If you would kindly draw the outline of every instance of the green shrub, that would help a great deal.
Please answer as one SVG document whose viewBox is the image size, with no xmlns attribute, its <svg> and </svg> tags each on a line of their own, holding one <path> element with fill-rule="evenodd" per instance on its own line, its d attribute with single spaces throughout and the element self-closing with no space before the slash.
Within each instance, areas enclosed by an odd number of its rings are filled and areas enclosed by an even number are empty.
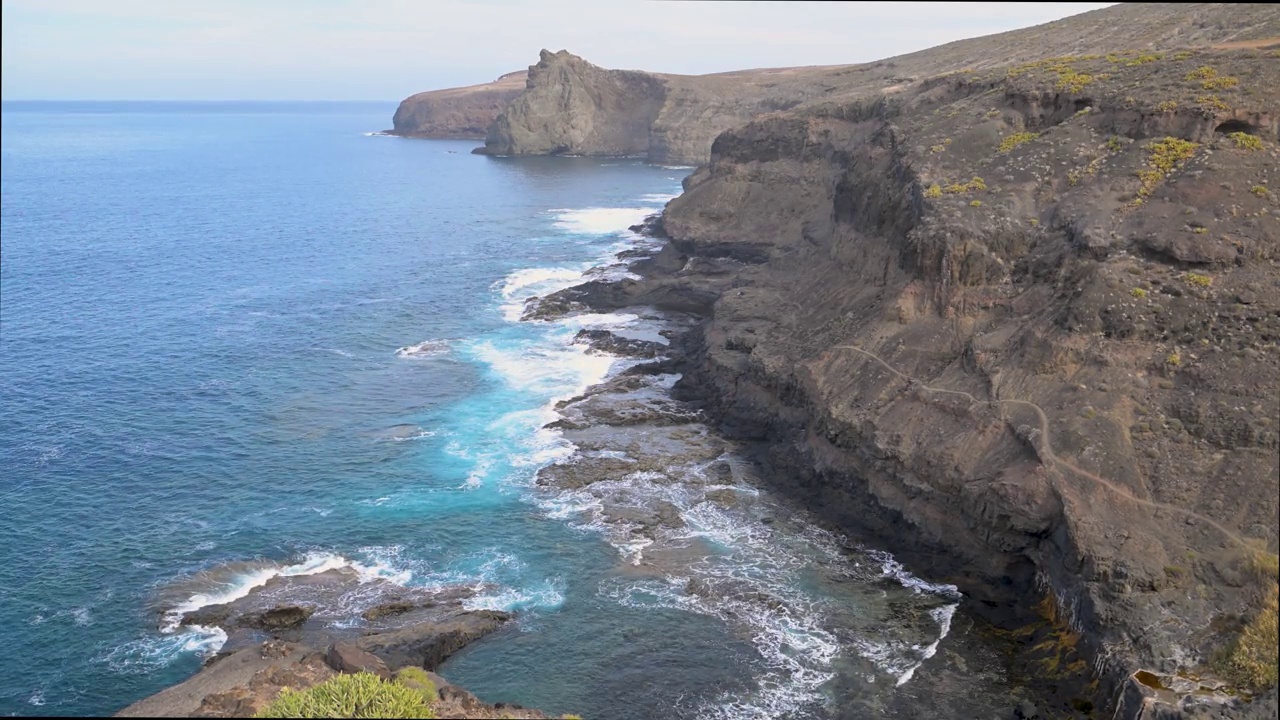
<svg viewBox="0 0 1280 720">
<path fill-rule="evenodd" d="M 976 199 L 970 202 L 970 207 L 981 207 L 983 203 L 982 202 L 981 200 L 976 200 Z"/>
<path fill-rule="evenodd" d="M 1208 80 L 1217 77 L 1217 70 L 1209 66 L 1202 66 L 1187 73 L 1184 79 L 1188 81 L 1202 80 Z"/>
<path fill-rule="evenodd" d="M 1201 82 L 1201 87 L 1207 90 L 1224 89 L 1234 88 L 1239 85 L 1239 79 L 1235 77 L 1225 76 L 1207 79 Z"/>
<path fill-rule="evenodd" d="M 279 697 L 254 716 L 261 718 L 435 718 L 422 692 L 394 683 L 385 682 L 371 673 L 362 672 L 355 674 L 342 674 L 313 687 L 300 691 L 285 689 Z"/>
<path fill-rule="evenodd" d="M 935 183 L 935 184 L 929 186 L 924 192 L 924 196 L 927 198 L 939 198 L 943 193 L 941 186 Z"/>
<path fill-rule="evenodd" d="M 1159 103 L 1156 107 L 1157 111 L 1164 113 L 1175 111 L 1179 104 L 1173 100 L 1169 100 Z"/>
<path fill-rule="evenodd" d="M 1149 155 L 1148 163 L 1151 169 L 1138 171 L 1137 175 L 1143 184 L 1138 192 L 1139 199 L 1147 197 L 1162 180 L 1180 164 L 1194 156 L 1199 144 L 1170 136 L 1151 144 L 1148 149 Z"/>
<path fill-rule="evenodd" d="M 1219 111 L 1227 111 L 1231 109 L 1229 105 L 1223 101 L 1216 95 L 1203 95 L 1196 98 L 1196 102 L 1201 105 Z"/>
<path fill-rule="evenodd" d="M 1123 143 L 1118 136 L 1113 136 L 1108 139 L 1106 146 L 1107 150 L 1111 152 L 1119 152 L 1123 147 Z"/>
<path fill-rule="evenodd" d="M 424 669 L 416 666 L 408 666 L 397 671 L 395 675 L 395 682 L 399 685 L 412 689 L 420 693 L 427 703 L 432 703 L 438 698 L 437 689 L 434 683 Z"/>
<path fill-rule="evenodd" d="M 1146 298 L 1148 294 L 1146 290 L 1142 288 L 1133 288 L 1129 293 L 1135 298 L 1141 299 Z"/>
<path fill-rule="evenodd" d="M 999 145 L 998 152 L 1003 154 L 1011 151 L 1020 145 L 1031 141 L 1037 138 L 1039 134 L 1031 132 L 1022 132 L 1010 135 L 1004 138 Z"/>
<path fill-rule="evenodd" d="M 1267 197 L 1268 191 L 1266 187 L 1262 185 L 1256 185 L 1250 188 L 1250 192 L 1255 195 L 1259 197 Z"/>
<path fill-rule="evenodd" d="M 1215 668 L 1237 686 L 1260 691 L 1276 685 L 1278 680 L 1278 615 L 1280 611 L 1280 586 L 1273 584 L 1257 609 L 1256 615 L 1248 622 L 1235 640 L 1214 658 Z"/>
<path fill-rule="evenodd" d="M 1209 276 L 1192 272 L 1186 273 L 1184 278 L 1188 284 L 1198 287 L 1208 287 L 1212 285 L 1212 278 Z"/>
<path fill-rule="evenodd" d="M 1141 55 L 1136 58 L 1125 63 L 1126 66 L 1136 66 L 1158 61 L 1163 58 L 1163 53 L 1155 53 L 1153 54 L 1145 54 Z"/>
<path fill-rule="evenodd" d="M 1263 150 L 1263 143 L 1259 137 L 1241 131 L 1229 133 L 1228 136 L 1237 148 L 1248 150 Z"/>
</svg>

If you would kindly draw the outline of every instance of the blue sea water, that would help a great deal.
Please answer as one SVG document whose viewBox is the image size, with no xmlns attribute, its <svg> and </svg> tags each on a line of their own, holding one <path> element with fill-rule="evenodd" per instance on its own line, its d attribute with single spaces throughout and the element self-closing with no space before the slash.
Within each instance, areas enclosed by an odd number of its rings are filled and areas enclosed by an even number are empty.
<svg viewBox="0 0 1280 720">
<path fill-rule="evenodd" d="M 536 469 L 572 449 L 544 426 L 551 403 L 607 376 L 614 361 L 571 344 L 580 323 L 521 323 L 521 299 L 566 285 L 637 240 L 625 228 L 661 208 L 688 171 L 621 160 L 558 158 L 499 159 L 470 155 L 471 142 L 409 140 L 370 134 L 388 124 L 392 104 L 4 104 L 0 305 L 0 633 L 0 713 L 106 715 L 190 675 L 221 636 L 167 627 L 162 610 L 224 600 L 273 575 L 347 566 L 403 584 L 494 583 L 478 606 L 517 610 L 520 621 L 451 659 L 443 674 L 487 699 L 599 717 L 768 714 L 797 687 L 801 701 L 839 670 L 836 630 L 788 618 L 740 626 L 641 584 L 627 585 L 618 547 L 530 495 Z M 752 555 L 750 531 L 721 563 L 774 571 L 829 550 L 820 539 L 796 537 L 792 554 L 772 539 Z M 797 591 L 819 608 L 846 602 L 816 581 Z M 934 603 L 942 635 L 954 606 Z"/>
</svg>

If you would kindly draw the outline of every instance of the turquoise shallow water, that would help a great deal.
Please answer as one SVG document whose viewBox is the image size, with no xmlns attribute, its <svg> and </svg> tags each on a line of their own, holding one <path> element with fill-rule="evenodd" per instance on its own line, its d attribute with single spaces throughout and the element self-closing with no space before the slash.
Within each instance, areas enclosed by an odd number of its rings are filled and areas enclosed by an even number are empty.
<svg viewBox="0 0 1280 720">
<path fill-rule="evenodd" d="M 570 344 L 576 330 L 593 322 L 516 323 L 521 298 L 562 286 L 635 240 L 624 228 L 662 207 L 688 169 L 574 158 L 499 159 L 469 155 L 473 143 L 407 140 L 368 134 L 388 124 L 390 104 L 5 104 L 3 118 L 3 251 L 0 315 L 0 633 L 11 651 L 0 655 L 0 713 L 105 715 L 190 675 L 221 638 L 209 632 L 163 632 L 159 609 L 224 599 L 277 572 L 309 572 L 345 564 L 404 584 L 495 583 L 479 605 L 521 611 L 518 623 L 451 659 L 444 673 L 487 699 L 613 718 L 706 713 L 751 716 L 794 707 L 839 664 L 838 632 L 811 618 L 756 618 L 737 625 L 672 593 L 670 581 L 628 579 L 617 547 L 528 491 L 536 468 L 569 450 L 547 430 L 548 404 L 606 376 L 613 361 Z M 719 556 L 714 571 L 786 580 L 808 608 L 862 612 L 808 562 L 844 563 L 831 539 L 799 527 L 788 545 L 702 520 Z M 913 654 L 947 627 L 951 606 L 935 602 Z"/>
</svg>

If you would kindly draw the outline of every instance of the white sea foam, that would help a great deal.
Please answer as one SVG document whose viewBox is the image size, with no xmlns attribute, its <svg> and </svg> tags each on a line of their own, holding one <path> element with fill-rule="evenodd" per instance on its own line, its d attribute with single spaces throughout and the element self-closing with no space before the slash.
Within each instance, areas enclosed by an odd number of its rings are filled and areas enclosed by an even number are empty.
<svg viewBox="0 0 1280 720">
<path fill-rule="evenodd" d="M 514 388 L 558 396 L 571 396 L 605 379 L 613 366 L 615 359 L 611 356 L 587 353 L 588 346 L 584 344 L 537 344 L 503 345 L 487 340 L 473 344 L 473 352 L 484 362 L 494 369 L 505 382 Z"/>
<path fill-rule="evenodd" d="M 507 612 L 537 608 L 552 609 L 560 607 L 564 603 L 563 584 L 558 577 L 536 585 L 523 588 L 504 588 L 488 593 L 480 594 L 464 600 L 463 607 L 469 610 L 498 610 Z"/>
<path fill-rule="evenodd" d="M 554 224 L 557 228 L 571 233 L 589 235 L 608 235 L 626 231 L 632 226 L 643 222 L 644 218 L 653 213 L 654 209 L 650 207 L 610 208 L 563 209 L 553 210 L 557 219 Z"/>
<path fill-rule="evenodd" d="M 953 616 L 959 604 L 951 604 L 930 610 L 930 615 L 938 622 L 940 629 L 939 637 L 921 651 L 920 660 L 900 675 L 895 685 L 900 686 L 911 680 L 915 672 L 925 661 L 934 656 L 941 642 L 949 633 Z"/>
<path fill-rule="evenodd" d="M 880 562 L 884 575 L 892 578 L 905 587 L 918 594 L 923 593 L 938 595 L 958 600 L 961 596 L 957 586 L 949 584 L 930 583 L 909 573 L 893 556 L 886 552 L 877 550 L 869 550 L 868 554 L 874 559 Z"/>
<path fill-rule="evenodd" d="M 342 568 L 354 569 L 362 581 L 380 578 L 402 585 L 410 580 L 412 573 L 375 561 L 367 564 L 351 560 L 336 554 L 323 552 L 313 552 L 307 554 L 302 561 L 291 565 L 267 564 L 249 568 L 225 580 L 212 581 L 209 589 L 195 592 L 186 599 L 164 613 L 160 629 L 162 633 L 172 633 L 176 631 L 184 614 L 209 605 L 228 603 L 244 597 L 273 578 L 279 576 L 283 577 L 311 575 Z"/>
<path fill-rule="evenodd" d="M 437 355 L 448 352 L 450 345 L 449 341 L 443 340 L 427 340 L 417 344 L 398 348 L 395 352 L 395 356 L 403 358 L 413 358 Z"/>
<path fill-rule="evenodd" d="M 641 201 L 650 203 L 665 204 L 679 195 L 676 193 L 651 193 L 640 196 Z"/>
<path fill-rule="evenodd" d="M 515 271 L 506 277 L 500 292 L 504 300 L 501 308 L 504 318 L 511 323 L 519 321 L 524 310 L 525 303 L 529 298 L 546 295 L 573 286 L 584 280 L 584 268 L 562 267 L 528 268 Z"/>
<path fill-rule="evenodd" d="M 196 625 L 182 627 L 171 633 L 158 636 L 153 635 L 133 640 L 114 647 L 106 653 L 95 658 L 95 662 L 105 663 L 113 672 L 131 675 L 146 675 L 166 666 L 185 654 L 192 653 L 207 655 L 217 652 L 227 640 L 227 634 L 219 628 Z"/>
</svg>

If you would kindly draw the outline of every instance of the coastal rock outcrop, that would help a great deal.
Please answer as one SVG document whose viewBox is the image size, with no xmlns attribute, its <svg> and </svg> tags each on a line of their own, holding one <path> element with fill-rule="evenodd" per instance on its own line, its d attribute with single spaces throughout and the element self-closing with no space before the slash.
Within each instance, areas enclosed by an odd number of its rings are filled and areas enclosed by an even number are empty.
<svg viewBox="0 0 1280 720">
<path fill-rule="evenodd" d="M 1117 50 L 1189 47 L 1233 43 L 1241 49 L 1264 49 L 1266 39 L 1280 35 L 1271 7 L 1264 5 L 1184 4 L 1125 4 L 1030 28 L 961 41 L 874 62 L 852 65 L 756 69 L 695 76 L 602 68 L 566 51 L 541 51 L 539 62 L 529 68 L 527 86 L 505 95 L 512 86 L 475 86 L 418 94 L 405 101 L 397 113 L 396 134 L 486 138 L 482 153 L 497 155 L 556 155 L 637 156 L 658 164 L 704 164 L 710 159 L 712 142 L 721 133 L 763 115 L 789 110 L 809 101 L 893 96 L 926 79 L 953 72 L 976 72 L 1050 57 L 1086 53 L 1092 49 Z M 481 107 L 485 111 L 470 113 L 477 121 L 491 110 L 493 123 L 482 126 L 450 119 L 440 124 L 432 117 L 456 118 L 455 107 Z M 441 129 L 466 126 L 466 134 L 441 134 Z"/>
<path fill-rule="evenodd" d="M 1276 690 L 1240 671 L 1241 627 L 1270 625 L 1273 667 L 1280 447 L 1280 226 L 1272 188 L 1280 161 L 1277 95 L 1280 12 L 1250 6 L 1234 25 L 1226 7 L 1155 8 L 1151 25 L 1125 27 L 1141 9 L 1121 5 L 1057 24 L 1059 28 L 1119 30 L 1045 39 L 1035 28 L 1019 37 L 1084 52 L 908 80 L 894 92 L 857 92 L 809 101 L 718 135 L 708 165 L 694 173 L 663 216 L 670 243 L 637 280 L 583 285 L 545 298 L 530 312 L 654 305 L 666 298 L 699 298 L 677 308 L 705 319 L 681 341 L 680 390 L 735 441 L 753 443 L 772 481 L 844 531 L 875 538 L 911 567 L 964 590 L 972 609 L 1006 631 L 1031 637 L 1027 673 L 1054 691 L 1052 714 L 1086 714 L 1099 707 L 1119 717 L 1270 717 Z M 1198 36 L 1181 31 L 1216 13 L 1224 21 Z M 1141 37 L 1164 41 L 1140 51 L 1109 42 Z M 557 473 L 547 480 L 577 484 L 577 475 Z"/>
<path fill-rule="evenodd" d="M 620 156 L 645 155 L 648 150 L 650 128 L 665 102 L 666 86 L 658 76 L 645 72 L 602 69 L 564 51 L 553 53 L 543 49 L 539 62 L 529 68 L 527 90 L 516 98 L 497 118 L 487 133 L 484 152 L 499 155 L 522 154 L 580 154 Z"/>
<path fill-rule="evenodd" d="M 393 116 L 393 127 L 388 134 L 412 137 L 458 139 L 483 139 L 489 127 L 510 102 L 524 92 L 526 76 L 524 70 L 503 75 L 493 82 L 464 87 L 422 92 L 409 97 L 401 102 Z"/>
<path fill-rule="evenodd" d="M 514 617 L 512 613 L 471 608 L 467 606 L 486 586 L 405 587 L 381 578 L 365 578 L 348 566 L 310 574 L 276 575 L 233 600 L 185 611 L 161 608 L 161 627 L 196 626 L 221 629 L 228 637 L 217 653 L 207 658 L 204 668 L 190 679 L 122 710 L 120 716 L 250 717 L 287 689 L 301 690 L 323 682 L 338 673 L 370 672 L 388 681 L 403 667 L 435 671 L 448 657 L 470 643 L 496 631 Z M 454 688 L 433 673 L 440 694 L 438 712 L 452 712 L 447 717 L 484 718 L 499 717 L 510 708 L 487 705 L 460 688 Z M 521 710 L 517 717 L 546 717 L 537 711 Z"/>
</svg>

